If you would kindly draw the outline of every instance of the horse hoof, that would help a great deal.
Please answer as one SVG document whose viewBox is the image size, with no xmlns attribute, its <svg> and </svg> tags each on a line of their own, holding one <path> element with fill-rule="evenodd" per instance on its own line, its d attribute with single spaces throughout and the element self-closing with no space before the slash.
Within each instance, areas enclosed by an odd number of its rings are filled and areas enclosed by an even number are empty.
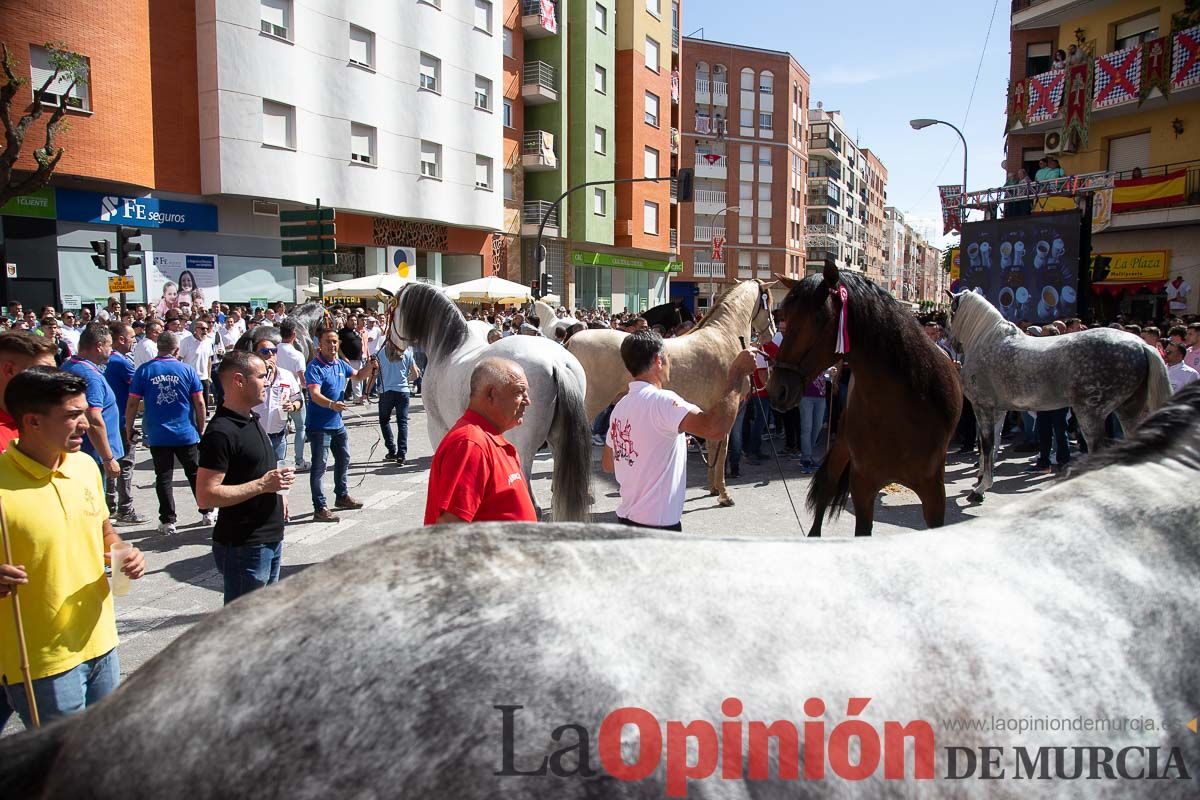
<svg viewBox="0 0 1200 800">
<path fill-rule="evenodd" d="M 968 502 L 973 503 L 982 503 L 984 500 L 984 495 L 978 491 L 972 490 L 967 497 Z"/>
<path fill-rule="evenodd" d="M 730 497 L 724 497 L 719 500 L 718 505 L 721 507 L 731 507 L 735 505 L 734 500 Z"/>
<path fill-rule="evenodd" d="M 708 492 L 708 496 L 716 496 L 720 494 L 718 490 L 715 489 L 710 487 L 707 491 Z"/>
</svg>

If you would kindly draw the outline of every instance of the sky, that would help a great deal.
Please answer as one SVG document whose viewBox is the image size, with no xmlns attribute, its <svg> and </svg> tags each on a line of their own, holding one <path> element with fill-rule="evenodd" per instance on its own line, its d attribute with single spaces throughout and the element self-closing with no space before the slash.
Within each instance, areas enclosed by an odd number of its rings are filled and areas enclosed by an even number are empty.
<svg viewBox="0 0 1200 800">
<path fill-rule="evenodd" d="M 915 132 L 907 122 L 915 117 L 947 120 L 963 130 L 969 149 L 968 184 L 974 190 L 1003 185 L 1005 105 L 1008 79 L 1010 3 L 1006 0 L 923 0 L 917 3 L 876 0 L 817 2 L 810 0 L 759 0 L 732 4 L 725 0 L 682 0 L 684 35 L 790 52 L 811 76 L 811 109 L 820 100 L 827 111 L 842 111 L 847 134 L 878 155 L 888 170 L 887 203 L 901 210 L 908 223 L 937 243 L 943 242 L 938 184 L 961 183 L 963 160 L 961 141 L 951 128 L 939 125 Z"/>
</svg>

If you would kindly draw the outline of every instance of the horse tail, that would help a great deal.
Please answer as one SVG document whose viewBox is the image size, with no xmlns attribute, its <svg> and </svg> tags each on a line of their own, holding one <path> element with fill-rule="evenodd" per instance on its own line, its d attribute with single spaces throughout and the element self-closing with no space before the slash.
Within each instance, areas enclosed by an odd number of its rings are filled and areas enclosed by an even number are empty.
<svg viewBox="0 0 1200 800">
<path fill-rule="evenodd" d="M 1143 413 L 1147 414 L 1155 412 L 1165 404 L 1172 394 L 1172 390 L 1166 364 L 1155 348 L 1146 343 L 1145 348 L 1148 364 L 1147 378 L 1143 387 L 1144 396 Z"/>
<path fill-rule="evenodd" d="M 838 476 L 832 474 L 831 459 L 827 457 L 817 471 L 811 483 L 806 503 L 808 511 L 828 512 L 829 518 L 834 519 L 847 507 L 850 491 L 850 465 L 848 460 Z"/>
<path fill-rule="evenodd" d="M 553 371 L 556 388 L 556 405 L 551 427 L 551 440 L 555 446 L 552 485 L 552 517 L 555 522 L 588 522 L 590 515 L 590 481 L 592 454 L 591 431 L 584 403 L 584 391 L 574 372 L 560 365 Z"/>
<path fill-rule="evenodd" d="M 18 798 L 42 796 L 46 782 L 59 756 L 70 727 L 69 721 L 61 721 L 36 730 L 4 738 L 0 745 L 0 797 Z"/>
</svg>

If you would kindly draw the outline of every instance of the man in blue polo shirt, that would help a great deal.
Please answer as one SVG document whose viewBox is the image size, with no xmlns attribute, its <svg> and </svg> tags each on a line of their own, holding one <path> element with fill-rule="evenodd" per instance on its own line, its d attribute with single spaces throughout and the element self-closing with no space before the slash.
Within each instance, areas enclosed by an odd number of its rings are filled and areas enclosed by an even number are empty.
<svg viewBox="0 0 1200 800">
<path fill-rule="evenodd" d="M 96 461 L 105 480 L 118 477 L 120 473 L 119 460 L 125 453 L 121 435 L 121 423 L 116 397 L 99 366 L 107 363 L 112 350 L 112 335 L 105 323 L 94 322 L 87 325 L 79 336 L 79 353 L 65 360 L 61 368 L 84 379 L 87 383 L 86 398 L 88 405 L 86 415 L 89 425 L 88 432 L 81 449 Z"/>
<path fill-rule="evenodd" d="M 132 490 L 133 473 L 136 457 L 136 442 L 124 438 L 129 391 L 135 371 L 131 353 L 136 344 L 134 329 L 128 324 L 120 322 L 110 325 L 112 336 L 112 352 L 105 367 L 104 376 L 115 396 L 120 418 L 120 428 L 123 440 L 124 456 L 118 459 L 120 477 L 106 479 L 106 501 L 116 526 L 140 525 L 147 520 L 134 510 Z"/>
<path fill-rule="evenodd" d="M 359 509 L 363 505 L 348 495 L 348 470 L 350 457 L 347 432 L 343 424 L 342 413 L 346 407 L 343 397 L 349 380 L 367 380 L 375 370 L 372 362 L 358 371 L 338 356 L 339 336 L 335 329 L 323 328 L 317 332 L 318 352 L 306 368 L 305 381 L 311 398 L 306 420 L 306 429 L 311 448 L 310 486 L 314 505 L 314 521 L 337 523 L 339 518 L 328 509 L 321 483 L 326 469 L 326 446 L 332 447 L 335 463 L 335 507 L 341 509 Z"/>
<path fill-rule="evenodd" d="M 143 433 L 150 449 L 156 475 L 156 491 L 159 503 L 160 533 L 171 535 L 176 532 L 176 514 L 172 487 L 176 458 L 181 463 L 194 496 L 198 463 L 198 446 L 206 419 L 206 408 L 200 378 L 194 369 L 178 360 L 178 339 L 176 334 L 165 330 L 158 336 L 157 345 L 159 356 L 137 368 L 132 381 L 127 403 L 125 429 L 127 438 L 131 440 L 139 403 L 144 399 Z M 202 524 L 213 525 L 215 518 L 210 509 L 201 508 Z"/>
</svg>

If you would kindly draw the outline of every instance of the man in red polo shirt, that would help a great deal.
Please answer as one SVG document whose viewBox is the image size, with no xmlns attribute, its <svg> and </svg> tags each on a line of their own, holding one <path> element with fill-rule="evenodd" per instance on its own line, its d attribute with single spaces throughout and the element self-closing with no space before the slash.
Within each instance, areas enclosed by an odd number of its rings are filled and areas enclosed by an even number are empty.
<svg viewBox="0 0 1200 800">
<path fill-rule="evenodd" d="M 519 425 L 529 402 L 527 377 L 520 365 L 506 359 L 490 358 L 480 361 L 471 375 L 469 408 L 438 445 L 432 461 L 424 524 L 434 524 L 485 521 L 537 521 L 536 512 L 515 447 L 504 438 L 503 433 Z"/>
<path fill-rule="evenodd" d="M 4 393 L 10 380 L 17 374 L 35 365 L 54 367 L 57 348 L 55 343 L 52 339 L 21 331 L 11 331 L 0 334 L 0 452 L 3 452 L 11 441 L 17 438 L 17 429 L 3 402 Z"/>
</svg>

